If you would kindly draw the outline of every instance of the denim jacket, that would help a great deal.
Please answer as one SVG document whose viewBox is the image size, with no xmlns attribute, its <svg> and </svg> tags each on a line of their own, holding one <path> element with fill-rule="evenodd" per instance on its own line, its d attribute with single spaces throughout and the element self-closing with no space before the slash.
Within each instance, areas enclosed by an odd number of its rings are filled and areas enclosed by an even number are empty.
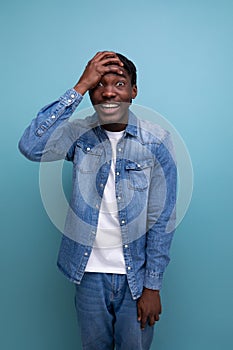
<svg viewBox="0 0 233 350">
<path fill-rule="evenodd" d="M 129 119 L 123 136 L 117 144 L 117 148 L 115 176 L 115 188 L 118 212 L 127 277 L 133 299 L 137 299 L 141 294 L 144 287 L 157 290 L 161 288 L 164 271 L 169 261 L 169 250 L 175 228 L 175 211 L 177 172 L 172 143 L 170 134 L 159 126 L 143 120 L 139 119 L 129 110 Z M 51 161 L 65 159 L 73 162 L 73 171 L 72 194 L 68 211 L 57 262 L 59 268 L 67 278 L 76 283 L 80 283 L 95 240 L 101 201 L 111 165 L 111 145 L 107 135 L 99 123 L 97 113 L 84 119 L 77 119 L 71 122 L 68 119 L 82 100 L 82 96 L 73 89 L 69 89 L 66 93 L 57 100 L 41 109 L 36 117 L 26 129 L 19 143 L 19 150 L 29 159 L 35 161 Z"/>
</svg>

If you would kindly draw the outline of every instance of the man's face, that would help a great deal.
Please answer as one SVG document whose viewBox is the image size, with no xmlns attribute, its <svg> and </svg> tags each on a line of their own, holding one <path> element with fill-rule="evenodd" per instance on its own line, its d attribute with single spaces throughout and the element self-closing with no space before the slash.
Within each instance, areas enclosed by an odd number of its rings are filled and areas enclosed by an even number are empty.
<svg viewBox="0 0 233 350">
<path fill-rule="evenodd" d="M 109 72 L 103 76 L 97 86 L 93 89 L 89 91 L 90 98 L 93 105 L 98 114 L 101 125 L 106 129 L 112 131 L 119 131 L 124 129 L 128 121 L 128 109 L 131 103 L 131 100 L 135 98 L 137 94 L 137 89 L 136 85 L 131 86 L 131 78 L 126 70 L 122 67 L 123 74 L 121 75 Z"/>
</svg>

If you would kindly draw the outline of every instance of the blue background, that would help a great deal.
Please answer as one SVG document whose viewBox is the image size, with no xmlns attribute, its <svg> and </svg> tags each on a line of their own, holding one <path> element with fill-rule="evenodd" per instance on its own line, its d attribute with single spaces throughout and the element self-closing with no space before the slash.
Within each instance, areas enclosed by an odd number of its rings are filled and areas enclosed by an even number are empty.
<svg viewBox="0 0 233 350">
<path fill-rule="evenodd" d="M 195 178 L 192 202 L 186 216 L 178 228 L 172 248 L 172 261 L 167 270 L 162 293 L 163 303 L 163 314 L 157 326 L 152 350 L 181 350 L 228 349 L 232 347 L 233 253 L 232 207 L 233 189 L 232 143 L 233 109 L 232 99 L 233 77 L 233 49 L 232 45 L 233 29 L 233 1 L 121 1 L 114 2 L 69 0 L 1 1 L 0 20 L 1 30 L 1 198 L 1 234 L 0 257 L 1 280 L 0 349 L 45 350 L 79 349 L 79 337 L 77 333 L 72 284 L 65 279 L 56 268 L 56 261 L 60 235 L 48 218 L 41 201 L 38 183 L 39 165 L 23 158 L 17 149 L 17 143 L 24 129 L 42 106 L 57 98 L 68 88 L 75 84 L 87 62 L 97 51 L 107 49 L 121 52 L 134 60 L 138 68 L 139 94 L 135 103 L 155 109 L 169 120 L 181 134 L 189 150 L 192 159 Z M 90 106 L 86 96 L 81 107 Z"/>
</svg>

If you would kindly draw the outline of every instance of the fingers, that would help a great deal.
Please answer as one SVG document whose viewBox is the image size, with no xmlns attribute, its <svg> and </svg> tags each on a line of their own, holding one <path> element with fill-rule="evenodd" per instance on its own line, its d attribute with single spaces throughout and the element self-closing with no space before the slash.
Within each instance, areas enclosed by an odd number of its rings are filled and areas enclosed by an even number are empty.
<svg viewBox="0 0 233 350">
<path fill-rule="evenodd" d="M 157 321 L 159 321 L 159 313 L 154 313 L 156 314 L 145 312 L 143 310 L 139 305 L 138 307 L 138 320 L 141 324 L 141 328 L 143 331 L 148 323 L 150 327 L 151 326 L 154 326 Z"/>
<path fill-rule="evenodd" d="M 122 67 L 123 65 L 123 63 L 118 59 L 120 58 L 112 57 L 107 57 L 109 58 L 102 59 L 101 62 L 102 65 L 106 66 L 110 64 L 118 65 Z"/>
<path fill-rule="evenodd" d="M 142 313 L 142 311 L 139 305 L 138 303 L 137 308 L 138 321 L 141 321 Z"/>
<path fill-rule="evenodd" d="M 141 324 L 141 329 L 144 329 L 146 325 L 147 321 L 147 316 L 145 316 L 145 314 L 143 312 L 142 307 L 141 309 L 140 305 L 138 305 L 137 310 L 138 318 L 138 322 L 142 323 Z"/>
<path fill-rule="evenodd" d="M 148 320 L 147 316 L 144 315 L 141 319 L 141 329 L 144 330 L 146 326 L 147 322 L 147 318 Z"/>
<path fill-rule="evenodd" d="M 150 326 L 154 326 L 154 325 L 158 320 L 159 322 L 159 314 L 154 314 L 156 315 L 150 315 L 149 318 L 149 322 L 148 322 Z"/>
<path fill-rule="evenodd" d="M 100 52 L 96 54 L 93 58 L 93 59 L 88 62 L 88 71 L 93 75 L 97 77 L 97 75 L 99 79 L 104 75 L 108 73 L 115 73 L 120 75 L 123 74 L 122 68 L 124 64 L 122 63 L 116 54 L 116 53 L 108 51 L 103 51 L 105 52 Z"/>
<path fill-rule="evenodd" d="M 119 66 L 110 64 L 103 68 L 103 72 L 102 75 L 106 74 L 107 73 L 113 73 L 121 75 L 124 73 Z"/>
<path fill-rule="evenodd" d="M 104 52 L 99 52 L 95 55 L 91 61 L 94 60 L 97 62 L 99 62 L 105 60 L 109 60 L 113 62 L 123 66 L 123 64 L 120 60 L 118 56 L 117 56 L 115 52 L 107 51 L 102 51 Z M 106 62 L 103 62 L 103 64 L 106 64 Z"/>
<path fill-rule="evenodd" d="M 119 59 L 114 58 L 110 57 L 112 58 L 106 58 L 99 61 L 93 60 L 88 64 L 87 73 L 88 71 L 88 76 L 97 84 L 101 77 L 108 73 L 112 73 L 121 75 L 124 73 L 122 69 L 122 65 Z"/>
<path fill-rule="evenodd" d="M 158 322 L 159 320 L 159 315 L 143 315 L 145 316 L 141 317 L 141 328 L 143 331 L 148 323 L 149 325 L 150 326 L 154 326 L 157 320 Z"/>
<path fill-rule="evenodd" d="M 146 325 L 147 320 L 147 316 L 146 318 L 141 307 L 139 306 L 141 305 L 138 305 L 137 310 L 138 318 L 138 322 L 142 323 L 141 324 L 141 329 L 144 329 Z"/>
<path fill-rule="evenodd" d="M 123 67 L 124 64 L 120 61 L 119 57 L 114 52 L 104 51 L 105 52 L 100 52 L 95 55 L 88 63 L 88 65 L 93 65 L 99 68 L 101 67 L 103 69 L 104 67 L 104 73 L 106 73 L 110 71 L 117 72 L 115 71 L 120 72 L 117 67 L 117 70 L 116 68 L 117 66 L 122 67 Z"/>
</svg>

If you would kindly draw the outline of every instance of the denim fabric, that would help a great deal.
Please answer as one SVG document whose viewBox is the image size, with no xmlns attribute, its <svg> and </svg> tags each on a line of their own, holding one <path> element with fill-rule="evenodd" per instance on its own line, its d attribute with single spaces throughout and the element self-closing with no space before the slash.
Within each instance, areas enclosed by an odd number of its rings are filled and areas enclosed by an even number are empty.
<svg viewBox="0 0 233 350">
<path fill-rule="evenodd" d="M 83 350 L 110 350 L 115 348 L 117 350 L 149 350 L 152 341 L 154 328 L 147 324 L 143 332 L 140 327 L 140 322 L 137 321 L 137 301 L 133 300 L 128 285 L 126 275 L 95 273 L 86 272 L 80 285 L 76 285 L 75 303 Z"/>
<path fill-rule="evenodd" d="M 133 299 L 137 299 L 141 295 L 143 287 L 154 289 L 161 289 L 163 274 L 169 260 L 169 250 L 175 228 L 175 211 L 177 174 L 170 134 L 159 126 L 138 118 L 129 110 L 129 120 L 123 136 L 117 145 L 116 166 L 116 179 L 115 186 L 118 211 L 128 283 Z M 60 159 L 65 159 L 73 162 L 73 191 L 58 258 L 58 267 L 70 280 L 76 283 L 80 283 L 84 274 L 85 269 L 95 238 L 101 201 L 111 165 L 111 144 L 104 130 L 99 124 L 97 113 L 85 119 L 78 119 L 71 122 L 67 121 L 83 98 L 74 89 L 70 89 L 58 100 L 43 108 L 25 131 L 19 143 L 20 150 L 27 158 L 36 161 L 52 161 Z"/>
</svg>

